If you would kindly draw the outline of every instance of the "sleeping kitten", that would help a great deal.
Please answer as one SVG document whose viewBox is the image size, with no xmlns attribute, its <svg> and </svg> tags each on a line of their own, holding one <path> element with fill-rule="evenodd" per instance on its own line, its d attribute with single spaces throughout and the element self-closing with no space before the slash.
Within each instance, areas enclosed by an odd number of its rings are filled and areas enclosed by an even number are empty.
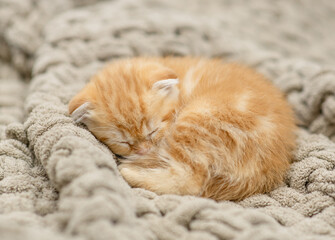
<svg viewBox="0 0 335 240">
<path fill-rule="evenodd" d="M 112 63 L 96 75 L 81 92 L 72 99 L 69 105 L 69 111 L 75 121 L 85 123 L 88 128 L 100 141 L 104 142 L 119 159 L 119 169 L 122 175 L 131 186 L 144 188 L 162 194 L 194 195 L 221 200 L 240 200 L 252 194 L 268 192 L 280 184 L 289 166 L 291 154 L 295 144 L 295 125 L 292 111 L 281 93 L 260 74 L 246 67 L 235 64 L 225 64 L 220 61 L 198 58 L 170 58 L 138 58 L 121 60 Z"/>
</svg>

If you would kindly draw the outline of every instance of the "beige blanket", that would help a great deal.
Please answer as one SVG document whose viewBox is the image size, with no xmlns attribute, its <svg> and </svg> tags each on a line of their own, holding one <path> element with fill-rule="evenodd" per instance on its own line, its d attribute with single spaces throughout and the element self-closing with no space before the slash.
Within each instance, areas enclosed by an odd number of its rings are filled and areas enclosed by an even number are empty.
<svg viewBox="0 0 335 240">
<path fill-rule="evenodd" d="M 0 0 L 0 239 L 167 239 L 294 239 L 335 239 L 335 69 L 335 3 L 330 0 L 289 0 L 275 1 L 257 0 L 253 1 L 233 0 L 189 0 L 185 1 L 123 0 L 106 1 L 88 0 Z M 244 62 L 259 70 L 284 91 L 299 120 L 298 144 L 293 163 L 283 186 L 267 194 L 252 196 L 240 202 L 219 202 L 195 197 L 168 195 L 159 196 L 143 189 L 131 189 L 119 174 L 112 153 L 84 128 L 76 125 L 67 114 L 67 104 L 71 98 L 104 63 L 117 58 L 144 55 L 172 55 L 195 55 L 211 57 L 220 57 L 228 61 Z"/>
</svg>

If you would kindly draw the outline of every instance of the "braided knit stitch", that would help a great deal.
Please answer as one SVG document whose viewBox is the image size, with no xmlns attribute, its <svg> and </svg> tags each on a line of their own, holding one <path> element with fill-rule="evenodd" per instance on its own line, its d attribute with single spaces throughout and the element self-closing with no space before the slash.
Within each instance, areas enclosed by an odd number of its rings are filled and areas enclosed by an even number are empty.
<svg viewBox="0 0 335 240">
<path fill-rule="evenodd" d="M 1 239 L 192 239 L 335 239 L 335 70 L 332 66 L 335 61 L 334 31 L 329 31 L 335 27 L 335 6 L 331 1 L 321 0 L 316 4 L 314 0 L 294 1 L 275 1 L 257 0 L 252 2 L 239 0 L 188 1 L 117 0 L 111 1 L 77 0 L 66 1 L 28 0 L 24 1 L 0 0 L 0 234 Z M 192 55 L 223 58 L 227 61 L 238 61 L 250 65 L 264 74 L 282 90 L 293 107 L 299 122 L 298 145 L 292 165 L 283 186 L 267 194 L 256 195 L 239 202 L 220 202 L 189 196 L 159 195 L 142 189 L 131 189 L 120 175 L 110 151 L 82 126 L 75 125 L 67 113 L 67 105 L 72 96 L 78 92 L 95 72 L 107 62 L 116 58 L 144 55 L 166 56 L 164 55 Z"/>
</svg>

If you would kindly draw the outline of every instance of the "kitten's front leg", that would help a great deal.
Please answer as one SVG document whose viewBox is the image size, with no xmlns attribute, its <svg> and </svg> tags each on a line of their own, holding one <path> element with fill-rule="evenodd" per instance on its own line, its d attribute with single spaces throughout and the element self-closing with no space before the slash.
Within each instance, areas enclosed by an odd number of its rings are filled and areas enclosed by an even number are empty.
<svg viewBox="0 0 335 240">
<path fill-rule="evenodd" d="M 201 194 L 202 186 L 203 181 L 199 181 L 193 177 L 194 175 L 189 167 L 185 165 L 172 161 L 168 164 L 160 165 L 154 162 L 149 163 L 144 161 L 140 165 L 138 161 L 122 163 L 119 166 L 120 173 L 129 184 L 130 186 L 135 187 L 143 188 L 157 193 L 158 194 L 167 194 L 190 195 L 195 195 L 199 196 Z"/>
</svg>

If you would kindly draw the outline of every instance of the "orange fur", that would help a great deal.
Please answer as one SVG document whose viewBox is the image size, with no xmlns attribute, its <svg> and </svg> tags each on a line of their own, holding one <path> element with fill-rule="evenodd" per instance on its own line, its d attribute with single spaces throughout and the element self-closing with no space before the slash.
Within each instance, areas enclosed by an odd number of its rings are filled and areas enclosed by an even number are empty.
<svg viewBox="0 0 335 240">
<path fill-rule="evenodd" d="M 255 193 L 268 192 L 280 184 L 289 165 L 292 151 L 295 145 L 294 120 L 292 111 L 280 92 L 260 74 L 246 67 L 235 64 L 225 64 L 220 61 L 198 58 L 140 58 L 120 60 L 112 63 L 96 75 L 91 81 L 69 104 L 69 111 L 77 120 L 86 124 L 90 131 L 116 154 L 120 156 L 119 170 L 131 186 L 144 188 L 162 194 L 167 193 L 208 197 L 217 200 L 240 200 Z"/>
</svg>

